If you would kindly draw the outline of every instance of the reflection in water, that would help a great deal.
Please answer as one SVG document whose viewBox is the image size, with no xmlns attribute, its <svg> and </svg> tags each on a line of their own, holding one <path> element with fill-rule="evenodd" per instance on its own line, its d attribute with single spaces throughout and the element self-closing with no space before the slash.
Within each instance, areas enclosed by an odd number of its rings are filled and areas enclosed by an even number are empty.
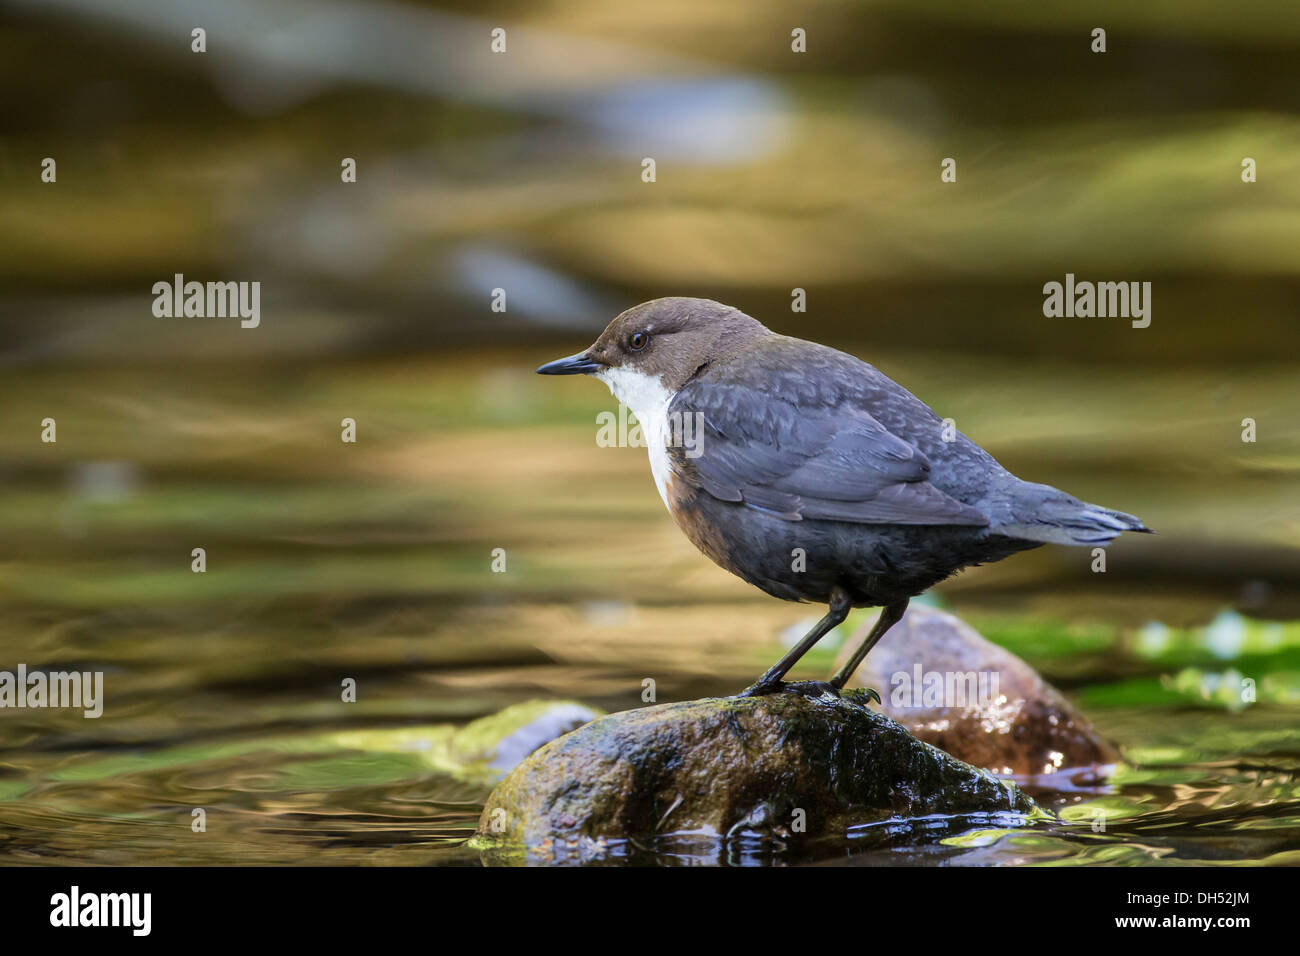
<svg viewBox="0 0 1300 956">
<path fill-rule="evenodd" d="M 663 514 L 638 451 L 595 445 L 595 412 L 609 401 L 591 389 L 532 392 L 533 355 L 465 355 L 439 362 L 311 365 L 268 381 L 240 372 L 30 371 L 6 398 L 6 421 L 38 420 L 35 395 L 60 395 L 60 444 L 42 447 L 8 436 L 15 479 L 0 503 L 4 539 L 0 661 L 47 669 L 104 670 L 105 715 L 96 722 L 54 710 L 5 711 L 0 733 L 0 861 L 478 865 L 469 839 L 491 780 L 457 773 L 438 758 L 442 729 L 532 698 L 574 698 L 603 711 L 641 707 L 642 680 L 653 677 L 660 701 L 726 694 L 750 682 L 809 608 L 768 600 L 696 555 Z M 1226 596 L 1177 588 L 1189 555 L 1141 543 L 1112 549 L 1112 565 L 1144 567 L 1146 578 L 1114 577 L 1102 602 L 1079 590 L 1089 564 L 1041 553 L 967 573 L 939 593 L 987 635 L 1027 659 L 1077 699 L 1102 732 L 1122 744 L 1126 759 L 1110 784 L 1066 779 L 1034 795 L 1057 816 L 1022 828 L 994 818 L 896 822 L 801 846 L 677 833 L 663 845 L 627 848 L 616 861 L 709 864 L 800 862 L 1007 864 L 1022 862 L 1292 861 L 1300 851 L 1300 736 L 1295 729 L 1300 642 L 1297 626 L 1218 612 Z M 1143 423 L 1118 418 L 1108 442 L 1073 441 L 1073 457 L 1043 458 L 1033 477 L 1062 483 L 1061 468 L 1122 481 L 1125 505 L 1152 514 L 1168 538 L 1206 517 L 1171 505 L 1158 477 L 1093 461 Z M 1021 412 L 983 390 L 987 433 L 1014 437 Z M 1234 714 L 1222 692 L 1228 670 L 1254 679 L 1258 701 Z M 833 635 L 797 676 L 827 676 L 836 653 Z M 1268 548 L 1271 529 L 1240 524 L 1239 549 Z M 344 411 L 359 421 L 359 445 L 342 445 L 334 428 Z M 189 570 L 194 546 L 208 549 L 204 575 Z M 341 701 L 342 679 L 356 679 L 357 702 Z M 1178 410 L 1163 410 L 1170 434 L 1182 437 Z M 506 550 L 507 572 L 490 571 L 495 548 Z M 205 832 L 191 830 L 195 808 L 205 812 Z M 498 402 L 501 382 L 512 382 L 512 402 Z"/>
<path fill-rule="evenodd" d="M 670 525 L 644 471 L 643 450 L 598 447 L 594 414 L 609 400 L 590 389 L 531 392 L 535 355 L 467 354 L 432 362 L 304 366 L 266 381 L 247 371 L 30 371 L 7 397 L 6 421 L 40 420 L 34 396 L 58 394 L 62 417 L 80 433 L 46 448 L 5 435 L 14 477 L 0 503 L 3 534 L 0 660 L 9 666 L 105 671 L 105 717 L 90 721 L 64 711 L 9 711 L 0 716 L 0 858 L 7 862 L 479 864 L 478 852 L 466 847 L 491 781 L 452 771 L 438 755 L 444 729 L 526 699 L 574 699 L 606 711 L 641 706 L 643 680 L 653 677 L 660 702 L 731 693 L 756 676 L 808 608 L 769 600 L 704 561 Z M 1094 599 L 1086 558 L 1044 554 L 975 570 L 938 590 L 956 611 L 1063 687 L 1126 755 L 1112 782 L 1064 779 L 1034 794 L 1057 817 L 1018 827 L 998 818 L 908 821 L 858 828 L 843 839 L 784 846 L 746 836 L 673 835 L 663 845 L 626 847 L 617 862 L 744 863 L 1294 862 L 1300 852 L 1300 738 L 1293 711 L 1300 682 L 1300 627 L 1220 611 L 1228 596 L 1185 585 L 1189 554 L 1161 547 L 1207 515 L 1171 505 L 1158 475 L 1117 472 L 1093 458 L 1145 426 L 1119 417 L 1105 444 L 1080 431 L 1069 455 L 1041 458 L 1033 477 L 1056 482 L 1070 469 L 1122 483 L 1124 503 L 1159 520 L 1161 541 L 1112 548 L 1111 565 L 1144 567 L 1146 576 L 1111 575 L 1103 601 Z M 982 391 L 986 433 L 1014 437 L 1024 414 L 992 386 Z M 826 677 L 836 653 L 834 635 L 803 664 L 799 677 Z M 1257 701 L 1242 708 L 1223 695 L 1229 671 L 1252 679 Z M 1241 552 L 1270 547 L 1271 528 L 1239 524 Z M 342 446 L 335 428 L 343 409 L 358 420 L 361 446 Z M 190 571 L 190 551 L 207 548 L 207 572 Z M 1184 435 L 1176 409 L 1162 410 L 1170 435 Z M 357 681 L 356 703 L 340 700 L 343 678 Z M 505 548 L 507 572 L 492 573 L 493 548 Z M 194 809 L 205 811 L 206 832 L 193 832 Z M 514 383 L 514 401 L 499 402 L 501 383 Z"/>
<path fill-rule="evenodd" d="M 231 734 L 159 748 L 101 748 L 83 739 L 84 757 L 35 751 L 7 754 L 0 786 L 0 854 L 8 863 L 271 863 L 460 865 L 478 863 L 478 854 L 466 847 L 489 786 L 435 770 L 417 754 L 380 753 L 341 747 L 309 722 L 305 727 L 280 737 Z M 723 842 L 708 834 L 669 834 L 649 845 L 612 844 L 599 863 L 726 864 L 829 862 L 880 864 L 1157 863 L 1300 862 L 1300 739 L 1279 714 L 1257 714 L 1229 734 L 1215 734 L 1218 714 L 1196 722 L 1179 713 L 1101 712 L 1101 724 L 1119 736 L 1161 741 L 1149 764 L 1122 768 L 1114 784 L 1097 793 L 1034 791 L 1036 798 L 1058 817 L 1025 825 L 993 815 L 888 822 L 854 829 L 843 840 L 823 839 L 795 845 L 737 833 Z M 206 812 L 206 833 L 191 832 L 192 811 L 199 806 Z M 390 709 L 422 710 L 419 701 L 393 701 Z"/>
</svg>

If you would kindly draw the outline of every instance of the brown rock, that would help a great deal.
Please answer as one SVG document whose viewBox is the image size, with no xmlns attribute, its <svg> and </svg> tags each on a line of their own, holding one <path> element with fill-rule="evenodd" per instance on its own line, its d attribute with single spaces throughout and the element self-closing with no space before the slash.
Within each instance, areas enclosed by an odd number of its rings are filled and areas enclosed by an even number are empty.
<svg viewBox="0 0 1300 956">
<path fill-rule="evenodd" d="M 1030 778 L 1089 769 L 1095 777 L 1120 758 L 1116 750 L 1099 735 L 1076 708 L 1020 658 L 990 642 L 959 618 L 937 609 L 913 604 L 900 622 L 890 629 L 868 656 L 848 686 L 877 688 L 882 700 L 881 710 L 921 739 L 966 762 L 1005 775 Z M 870 628 L 868 623 L 845 644 L 844 658 Z"/>
</svg>

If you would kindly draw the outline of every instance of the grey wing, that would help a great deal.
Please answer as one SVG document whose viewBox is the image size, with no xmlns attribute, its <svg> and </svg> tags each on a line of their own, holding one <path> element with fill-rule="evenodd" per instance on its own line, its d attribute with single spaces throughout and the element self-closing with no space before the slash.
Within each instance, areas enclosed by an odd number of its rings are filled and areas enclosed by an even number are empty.
<svg viewBox="0 0 1300 956">
<path fill-rule="evenodd" d="M 821 519 L 870 524 L 987 526 L 988 518 L 979 510 L 958 501 L 927 482 L 930 466 L 922 452 L 888 431 L 864 409 L 843 405 L 811 411 L 774 396 L 735 385 L 694 382 L 681 389 L 669 408 L 670 422 L 700 426 L 692 441 L 670 443 L 669 456 L 674 475 L 720 500 L 740 503 L 788 520 Z"/>
</svg>

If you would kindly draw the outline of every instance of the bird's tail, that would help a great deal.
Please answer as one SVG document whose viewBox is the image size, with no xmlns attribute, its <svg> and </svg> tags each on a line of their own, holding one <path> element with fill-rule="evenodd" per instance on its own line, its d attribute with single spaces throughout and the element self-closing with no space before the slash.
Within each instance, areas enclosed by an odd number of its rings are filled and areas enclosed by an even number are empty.
<svg viewBox="0 0 1300 956">
<path fill-rule="evenodd" d="M 1023 482 L 1017 492 L 1010 522 L 997 522 L 990 528 L 991 532 L 1030 541 L 1080 546 L 1100 546 L 1108 544 L 1125 531 L 1153 533 L 1139 518 L 1133 515 L 1080 501 L 1057 489 L 1044 485 Z"/>
</svg>

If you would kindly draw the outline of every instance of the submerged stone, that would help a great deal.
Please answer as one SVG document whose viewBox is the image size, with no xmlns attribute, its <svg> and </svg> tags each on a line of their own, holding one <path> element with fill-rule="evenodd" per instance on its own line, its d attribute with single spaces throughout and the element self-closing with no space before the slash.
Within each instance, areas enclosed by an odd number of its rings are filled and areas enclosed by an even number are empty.
<svg viewBox="0 0 1300 956">
<path fill-rule="evenodd" d="M 533 700 L 510 706 L 497 713 L 472 721 L 453 735 L 449 750 L 456 760 L 465 765 L 479 765 L 499 776 L 503 776 L 543 745 L 600 716 L 604 712 L 574 701 L 555 701 Z"/>
<path fill-rule="evenodd" d="M 529 700 L 474 720 L 463 726 L 446 725 L 342 732 L 331 737 L 332 741 L 340 746 L 369 751 L 416 753 L 431 767 L 466 781 L 492 785 L 539 747 L 599 716 L 603 712 L 575 701 L 559 700 Z"/>
<path fill-rule="evenodd" d="M 919 817 L 999 814 L 1003 826 L 1036 812 L 1035 804 L 1017 788 L 915 739 L 895 722 L 869 709 L 860 691 L 840 698 L 783 693 L 757 698 L 722 698 L 658 705 L 601 717 L 537 750 L 500 783 L 486 802 L 475 841 L 492 862 L 551 862 L 602 858 L 627 840 L 641 847 L 664 836 L 686 834 L 717 838 L 773 838 L 787 843 L 846 833 L 853 826 Z"/>
<path fill-rule="evenodd" d="M 849 682 L 849 687 L 873 687 L 881 694 L 881 710 L 921 739 L 966 762 L 1002 774 L 1032 779 L 1052 775 L 1102 777 L 1120 755 L 1067 699 L 1019 657 L 990 642 L 959 618 L 938 609 L 912 604 L 902 619 L 886 633 Z M 845 644 L 845 657 L 870 628 L 870 621 Z"/>
</svg>

